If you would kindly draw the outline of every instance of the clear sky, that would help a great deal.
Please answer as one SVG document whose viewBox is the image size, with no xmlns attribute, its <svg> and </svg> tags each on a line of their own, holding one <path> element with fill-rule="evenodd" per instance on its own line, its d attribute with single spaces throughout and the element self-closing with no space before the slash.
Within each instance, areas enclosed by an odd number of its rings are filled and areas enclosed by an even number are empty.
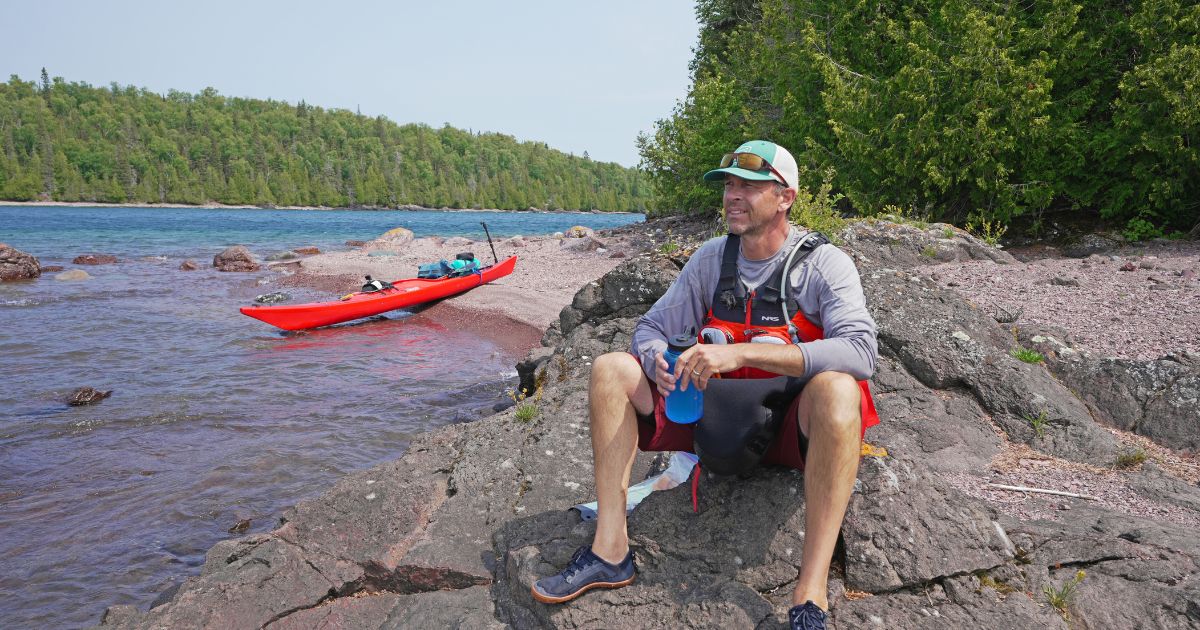
<svg viewBox="0 0 1200 630">
<path fill-rule="evenodd" d="M 105 87 L 113 82 L 164 92 L 171 89 L 194 93 L 211 86 L 224 95 L 283 100 L 382 115 L 399 123 L 416 122 L 511 134 L 522 140 L 540 140 L 558 149 L 631 166 L 638 162 L 634 137 L 667 115 L 687 91 L 689 62 L 698 31 L 692 0 L 510 1 L 266 1 L 4 0 L 1 11 L 5 27 L 0 42 L 0 81 L 15 73 L 27 81 L 39 79 L 42 66 L 52 75 Z"/>
</svg>

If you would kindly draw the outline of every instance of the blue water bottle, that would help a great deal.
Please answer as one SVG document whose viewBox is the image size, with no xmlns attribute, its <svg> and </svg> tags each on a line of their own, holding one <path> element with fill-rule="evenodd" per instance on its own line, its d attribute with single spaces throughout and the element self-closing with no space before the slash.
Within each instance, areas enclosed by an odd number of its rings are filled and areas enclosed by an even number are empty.
<svg viewBox="0 0 1200 630">
<path fill-rule="evenodd" d="M 703 392 L 696 387 L 694 383 L 689 382 L 688 386 L 682 389 L 678 387 L 667 395 L 665 401 L 665 410 L 667 418 L 675 423 L 686 424 L 694 423 L 703 415 Z M 696 340 L 694 335 L 684 333 L 669 339 L 668 349 L 664 356 L 670 370 L 674 370 L 676 361 L 680 355 L 695 344 Z"/>
</svg>

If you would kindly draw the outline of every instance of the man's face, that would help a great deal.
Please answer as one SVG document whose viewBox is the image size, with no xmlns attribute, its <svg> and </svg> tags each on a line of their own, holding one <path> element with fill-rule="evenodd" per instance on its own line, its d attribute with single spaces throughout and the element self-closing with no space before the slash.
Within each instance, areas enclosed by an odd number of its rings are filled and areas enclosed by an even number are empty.
<svg viewBox="0 0 1200 630">
<path fill-rule="evenodd" d="M 786 221 L 789 206 L 794 197 L 794 191 L 782 188 L 774 180 L 749 180 L 726 174 L 723 198 L 725 217 L 729 233 L 744 236 L 754 236 L 764 233 L 777 221 Z"/>
</svg>

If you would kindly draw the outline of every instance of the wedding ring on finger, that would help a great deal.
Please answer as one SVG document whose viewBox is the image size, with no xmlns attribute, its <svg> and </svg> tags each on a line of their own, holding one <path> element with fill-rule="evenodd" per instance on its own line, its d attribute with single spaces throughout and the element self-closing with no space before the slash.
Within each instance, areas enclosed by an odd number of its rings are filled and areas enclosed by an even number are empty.
<svg viewBox="0 0 1200 630">
<path fill-rule="evenodd" d="M 692 373 L 693 375 L 697 376 L 701 376 L 702 372 L 697 370 L 694 370 L 693 368 Z"/>
</svg>

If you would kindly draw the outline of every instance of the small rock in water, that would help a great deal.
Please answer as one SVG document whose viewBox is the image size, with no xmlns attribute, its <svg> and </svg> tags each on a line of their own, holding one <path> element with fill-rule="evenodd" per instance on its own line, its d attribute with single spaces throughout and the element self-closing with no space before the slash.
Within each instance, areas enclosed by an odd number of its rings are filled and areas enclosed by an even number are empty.
<svg viewBox="0 0 1200 630">
<path fill-rule="evenodd" d="M 54 273 L 63 271 L 64 267 L 60 265 L 50 265 L 46 266 L 40 268 L 43 273 Z"/>
<path fill-rule="evenodd" d="M 248 531 L 251 524 L 251 519 L 241 519 L 227 530 L 229 533 L 240 534 Z"/>
<path fill-rule="evenodd" d="M 258 303 L 271 304 L 286 301 L 291 299 L 290 295 L 283 292 L 274 292 L 256 296 L 254 301 Z"/>
<path fill-rule="evenodd" d="M 100 391 L 90 387 L 80 387 L 71 394 L 67 401 L 70 406 L 80 406 L 94 404 L 99 402 L 111 395 L 112 390 L 104 391 Z"/>
<path fill-rule="evenodd" d="M 351 247 L 361 247 L 366 245 L 366 241 L 358 240 L 347 240 L 344 245 Z"/>
<path fill-rule="evenodd" d="M 314 246 L 295 247 L 292 251 L 297 254 L 304 255 L 315 255 L 321 253 L 318 247 Z"/>
<path fill-rule="evenodd" d="M 86 280 L 92 277 L 85 271 L 78 269 L 72 269 L 56 275 L 54 280 L 67 281 L 71 281 Z"/>
<path fill-rule="evenodd" d="M 117 262 L 117 258 L 115 256 L 103 254 L 88 254 L 77 256 L 72 262 L 73 264 L 84 265 L 94 265 L 113 264 Z"/>
<path fill-rule="evenodd" d="M 215 256 L 213 262 L 214 267 L 223 272 L 251 272 L 260 270 L 260 265 L 255 261 L 253 256 L 245 246 L 237 245 L 227 248 Z"/>
<path fill-rule="evenodd" d="M 181 263 L 179 269 L 183 271 L 193 271 L 198 269 L 198 264 L 194 261 L 189 259 Z"/>
</svg>

